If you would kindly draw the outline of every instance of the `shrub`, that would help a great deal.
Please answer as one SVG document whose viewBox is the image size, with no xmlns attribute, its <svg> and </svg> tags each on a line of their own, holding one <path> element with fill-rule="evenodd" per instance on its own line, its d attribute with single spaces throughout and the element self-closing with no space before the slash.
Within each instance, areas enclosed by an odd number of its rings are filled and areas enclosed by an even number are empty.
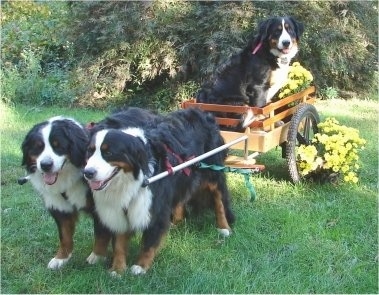
<svg viewBox="0 0 379 295">
<path fill-rule="evenodd" d="M 1 4 L 2 11 L 1 50 L 2 55 L 1 80 L 1 101 L 10 102 L 36 104 L 65 104 L 70 103 L 76 98 L 70 86 L 69 70 L 72 55 L 71 47 L 65 38 L 64 29 L 67 18 L 67 3 L 61 2 L 48 2 L 44 3 L 31 1 L 8 1 Z"/>
<path fill-rule="evenodd" d="M 108 104 L 128 103 L 145 93 L 161 92 L 157 96 L 162 97 L 161 87 L 165 85 L 173 90 L 190 81 L 199 85 L 210 76 L 219 64 L 241 49 L 255 32 L 261 20 L 273 15 L 291 15 L 305 24 L 305 32 L 302 38 L 298 60 L 314 75 L 314 84 L 320 89 L 351 90 L 362 93 L 377 90 L 377 9 L 375 1 L 239 1 L 228 2 L 220 1 L 157 1 L 77 1 L 59 2 L 10 1 L 2 3 L 2 59 L 4 64 L 11 63 L 7 70 L 14 71 L 14 66 L 22 61 L 21 54 L 23 50 L 31 50 L 40 60 L 40 77 L 46 77 L 60 69 L 56 76 L 63 75 L 69 79 L 67 83 L 74 94 L 63 95 L 83 105 L 103 106 Z M 67 89 L 66 85 L 61 85 L 62 90 Z M 173 99 L 164 99 L 168 102 Z"/>
<path fill-rule="evenodd" d="M 20 54 L 21 58 L 17 65 L 8 64 L 1 68 L 1 97 L 2 101 L 7 102 L 41 105 L 43 104 L 48 105 L 72 103 L 75 96 L 69 83 L 70 79 L 67 72 L 57 67 L 51 68 L 43 74 L 40 62 L 41 58 L 30 50 L 25 50 Z"/>
</svg>

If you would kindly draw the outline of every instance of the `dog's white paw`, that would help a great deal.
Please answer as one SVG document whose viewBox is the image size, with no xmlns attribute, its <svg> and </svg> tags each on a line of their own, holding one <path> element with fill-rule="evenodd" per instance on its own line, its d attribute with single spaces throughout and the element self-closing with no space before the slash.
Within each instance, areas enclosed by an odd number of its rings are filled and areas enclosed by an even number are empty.
<svg viewBox="0 0 379 295">
<path fill-rule="evenodd" d="M 231 231 L 228 229 L 224 229 L 226 228 L 222 229 L 218 228 L 217 230 L 219 233 L 220 234 L 224 237 L 227 237 L 231 235 Z"/>
<path fill-rule="evenodd" d="M 50 269 L 55 270 L 59 269 L 65 265 L 69 260 L 71 258 L 71 254 L 69 254 L 69 256 L 67 258 L 63 259 L 55 258 L 55 257 L 50 260 L 47 267 Z"/>
<path fill-rule="evenodd" d="M 146 273 L 146 270 L 140 266 L 138 265 L 133 265 L 131 268 L 131 273 L 134 275 L 141 275 Z"/>
<path fill-rule="evenodd" d="M 111 271 L 109 272 L 111 277 L 114 278 L 121 278 L 121 274 L 115 271 Z"/>
<path fill-rule="evenodd" d="M 91 264 L 95 264 L 100 261 L 104 261 L 106 258 L 106 257 L 98 255 L 93 252 L 91 252 L 91 254 L 87 257 L 86 262 L 87 260 L 87 263 Z"/>
<path fill-rule="evenodd" d="M 249 109 L 245 115 L 243 120 L 242 127 L 245 128 L 250 125 L 250 124 L 256 120 L 256 118 L 253 112 Z"/>
</svg>

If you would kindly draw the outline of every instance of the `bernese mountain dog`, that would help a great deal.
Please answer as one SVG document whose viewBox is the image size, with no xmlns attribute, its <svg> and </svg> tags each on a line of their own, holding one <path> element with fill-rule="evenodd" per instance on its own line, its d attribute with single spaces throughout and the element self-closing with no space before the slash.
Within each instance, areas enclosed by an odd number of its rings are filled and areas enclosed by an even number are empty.
<svg viewBox="0 0 379 295">
<path fill-rule="evenodd" d="M 298 52 L 299 39 L 303 32 L 303 24 L 288 16 L 289 17 L 272 17 L 261 22 L 258 27 L 258 34 L 248 42 L 245 48 L 239 53 L 234 55 L 225 63 L 216 70 L 211 80 L 205 83 L 197 94 L 197 102 L 213 104 L 234 105 L 246 105 L 254 107 L 262 107 L 269 103 L 274 96 L 286 82 L 291 60 Z M 250 121 L 251 114 L 245 120 L 245 122 Z"/>
<path fill-rule="evenodd" d="M 45 206 L 57 223 L 60 245 L 55 255 L 48 264 L 49 269 L 60 269 L 71 257 L 73 249 L 73 238 L 79 210 L 83 210 L 93 216 L 95 241 L 92 252 L 87 259 L 88 263 L 93 264 L 106 255 L 107 247 L 111 238 L 111 232 L 103 226 L 96 214 L 91 190 L 83 177 L 83 170 L 85 163 L 86 150 L 89 140 L 89 135 L 82 125 L 73 119 L 59 116 L 37 124 L 28 132 L 21 146 L 23 155 L 22 162 L 28 174 L 28 178 L 35 189 L 42 197 Z M 23 182 L 28 181 L 24 178 Z"/>
<path fill-rule="evenodd" d="M 178 110 L 165 116 L 159 116 L 151 120 L 148 127 L 129 127 L 116 129 L 101 128 L 92 134 L 87 153 L 88 157 L 84 171 L 84 175 L 92 189 L 96 208 L 102 223 L 110 229 L 115 235 L 111 275 L 121 274 L 126 268 L 127 244 L 134 232 L 142 232 L 141 250 L 136 263 L 130 268 L 133 274 L 144 274 L 151 266 L 154 258 L 169 227 L 173 212 L 178 211 L 194 197 L 204 193 L 204 196 L 211 196 L 215 210 L 217 227 L 221 235 L 228 236 L 231 232 L 230 224 L 234 222 L 234 216 L 230 207 L 230 196 L 227 188 L 225 174 L 219 171 L 201 169 L 196 165 L 191 166 L 157 181 L 146 185 L 146 179 L 165 171 L 172 171 L 171 168 L 193 157 L 199 156 L 224 144 L 217 124 L 213 116 L 197 109 Z M 207 164 L 223 165 L 227 153 L 225 150 L 204 160 Z"/>
</svg>

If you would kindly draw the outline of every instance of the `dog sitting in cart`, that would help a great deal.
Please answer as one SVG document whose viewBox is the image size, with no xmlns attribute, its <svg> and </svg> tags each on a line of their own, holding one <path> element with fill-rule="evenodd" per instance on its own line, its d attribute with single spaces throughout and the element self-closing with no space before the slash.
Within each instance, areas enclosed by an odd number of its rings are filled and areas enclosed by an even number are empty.
<svg viewBox="0 0 379 295">
<path fill-rule="evenodd" d="M 203 85 L 197 96 L 197 102 L 202 103 L 241 106 L 262 107 L 268 104 L 274 96 L 286 82 L 288 74 L 290 62 L 294 58 L 298 51 L 299 39 L 303 32 L 303 24 L 290 17 L 275 17 L 262 21 L 259 25 L 258 34 L 248 42 L 244 49 L 218 68 L 211 79 Z M 242 130 L 251 123 L 253 116 L 252 112 L 248 110 L 248 113 L 241 117 L 241 121 L 235 130 Z"/>
<path fill-rule="evenodd" d="M 319 116 L 313 104 L 315 100 L 315 87 L 311 86 L 299 92 L 276 101 L 272 102 L 273 97 L 286 84 L 291 61 L 296 55 L 299 49 L 299 41 L 304 29 L 303 24 L 290 17 L 275 17 L 262 21 L 259 25 L 257 35 L 249 41 L 245 48 L 217 69 L 212 78 L 202 86 L 195 99 L 184 101 L 181 108 L 197 107 L 205 111 L 214 113 L 226 143 L 239 138 L 243 132 L 248 139 L 235 145 L 230 149 L 244 151 L 243 157 L 230 155 L 225 161 L 225 165 L 231 167 L 263 170 L 265 165 L 257 165 L 255 159 L 258 155 L 278 146 L 282 146 L 282 156 L 286 158 L 293 183 L 301 180 L 296 164 L 296 146 L 300 144 L 309 144 L 311 139 L 316 132 L 319 121 Z"/>
</svg>

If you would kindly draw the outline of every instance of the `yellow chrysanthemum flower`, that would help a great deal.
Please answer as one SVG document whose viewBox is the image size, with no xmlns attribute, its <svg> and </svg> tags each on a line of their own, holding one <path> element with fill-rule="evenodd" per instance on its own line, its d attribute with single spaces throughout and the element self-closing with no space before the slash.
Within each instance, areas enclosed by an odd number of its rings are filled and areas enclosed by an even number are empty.
<svg viewBox="0 0 379 295">
<path fill-rule="evenodd" d="M 299 92 L 305 89 L 310 85 L 313 80 L 313 75 L 298 62 L 294 62 L 289 68 L 288 79 L 287 83 L 281 88 L 279 92 L 276 96 L 277 99 L 281 99 L 292 94 Z"/>
<path fill-rule="evenodd" d="M 319 131 L 312 139 L 312 144 L 307 146 L 301 145 L 298 149 L 298 166 L 300 174 L 304 176 L 313 173 L 330 173 L 332 172 L 339 173 L 345 182 L 354 183 L 358 182 L 357 172 L 360 167 L 358 163 L 359 159 L 358 152 L 364 149 L 366 141 L 359 137 L 359 130 L 342 125 L 334 118 L 327 118 L 325 121 L 318 124 Z"/>
</svg>

